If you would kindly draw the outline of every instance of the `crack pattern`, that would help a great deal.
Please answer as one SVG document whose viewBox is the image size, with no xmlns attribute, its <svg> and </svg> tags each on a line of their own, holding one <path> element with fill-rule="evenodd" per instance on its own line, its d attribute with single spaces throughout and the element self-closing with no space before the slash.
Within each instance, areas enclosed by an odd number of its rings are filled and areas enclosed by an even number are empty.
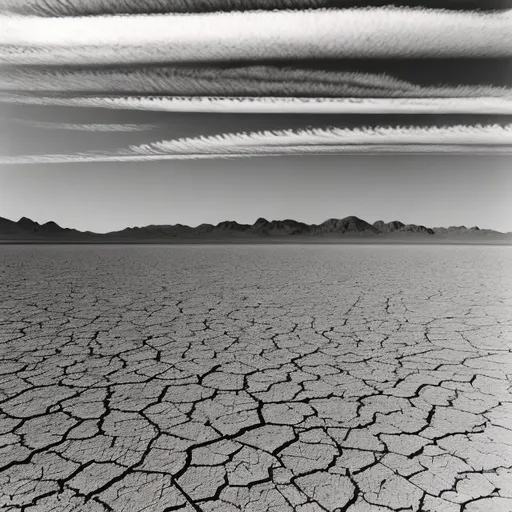
<svg viewBox="0 0 512 512">
<path fill-rule="evenodd" d="M 0 506 L 4 511 L 229 512 L 387 512 L 504 512 L 512 510 L 512 261 L 509 247 L 436 247 L 292 246 L 200 247 L 2 246 L 0 250 Z"/>
</svg>

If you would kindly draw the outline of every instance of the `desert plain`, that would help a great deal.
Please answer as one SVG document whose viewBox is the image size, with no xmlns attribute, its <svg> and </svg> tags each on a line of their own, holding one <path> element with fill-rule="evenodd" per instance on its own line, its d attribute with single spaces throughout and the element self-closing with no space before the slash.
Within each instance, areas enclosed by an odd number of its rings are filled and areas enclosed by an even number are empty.
<svg viewBox="0 0 512 512">
<path fill-rule="evenodd" d="M 172 512 L 389 512 L 511 512 L 512 502 L 512 248 L 487 246 L 328 245 L 188 246 L 61 246 L 5 245 L 0 247 L 0 509 L 9 512 Z"/>
</svg>

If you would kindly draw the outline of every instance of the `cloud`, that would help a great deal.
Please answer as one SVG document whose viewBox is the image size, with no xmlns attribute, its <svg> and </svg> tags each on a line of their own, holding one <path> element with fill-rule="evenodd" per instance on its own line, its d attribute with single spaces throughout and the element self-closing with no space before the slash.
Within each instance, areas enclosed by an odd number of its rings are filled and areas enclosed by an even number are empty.
<svg viewBox="0 0 512 512">
<path fill-rule="evenodd" d="M 4 12 L 26 15 L 45 16 L 52 17 L 115 14 L 193 13 L 227 11 L 290 9 L 303 9 L 327 7 L 333 4 L 332 0 L 170 0 L 67 0 L 63 2 L 59 0 L 0 0 L 0 10 Z M 354 0 L 338 0 L 338 4 L 354 5 Z"/>
<path fill-rule="evenodd" d="M 326 128 L 295 130 L 267 131 L 223 134 L 214 136 L 185 138 L 130 147 L 130 150 L 139 154 L 189 153 L 217 152 L 247 149 L 264 148 L 276 146 L 304 146 L 354 144 L 512 144 L 512 124 L 504 127 L 499 125 L 477 126 L 456 125 L 445 127 L 420 127 L 416 126 L 363 128 Z"/>
<path fill-rule="evenodd" d="M 206 12 L 293 9 L 311 9 L 335 7 L 361 7 L 361 0 L 170 0 L 68 0 L 64 2 L 60 0 L 0 0 L 0 11 L 15 14 L 53 17 L 68 16 L 80 16 L 110 14 L 197 13 Z M 429 0 L 430 8 L 457 9 L 505 9 L 509 4 L 509 0 Z M 423 2 L 419 0 L 399 0 L 393 4 L 403 6 L 421 6 Z M 371 6 L 387 5 L 387 0 L 366 0 L 363 5 Z"/>
<path fill-rule="evenodd" d="M 495 125 L 479 126 L 456 125 L 443 127 L 385 127 L 352 129 L 344 128 L 331 128 L 220 134 L 216 136 L 184 138 L 129 147 L 115 152 L 100 153 L 80 153 L 73 155 L 39 155 L 1 158 L 0 163 L 5 165 L 20 164 L 28 164 L 98 162 L 123 162 L 254 157 L 259 156 L 325 154 L 359 153 L 374 154 L 387 152 L 422 153 L 499 153 L 512 154 L 512 125 L 504 126 Z"/>
<path fill-rule="evenodd" d="M 508 87 L 499 87 L 488 85 L 422 86 L 384 74 L 295 68 L 266 65 L 228 68 L 202 67 L 176 67 L 164 66 L 82 69 L 60 67 L 56 68 L 5 68 L 0 75 L 0 90 L 66 94 L 71 93 L 137 95 L 196 96 L 261 97 L 383 97 L 391 98 L 468 97 L 503 97 L 512 98 L 512 89 Z"/>
<path fill-rule="evenodd" d="M 58 106 L 168 112 L 197 112 L 206 113 L 311 114 L 453 114 L 512 115 L 512 97 L 443 98 L 299 98 L 243 97 L 237 98 L 211 97 L 119 96 L 82 96 L 70 97 L 40 96 L 21 94 L 0 94 L 0 103 L 27 105 Z"/>
<path fill-rule="evenodd" d="M 33 128 L 40 129 L 63 130 L 93 132 L 132 132 L 149 131 L 157 128 L 157 125 L 143 124 L 80 124 L 64 123 L 42 122 L 18 119 L 10 119 L 9 122 L 12 122 Z"/>
<path fill-rule="evenodd" d="M 361 145 L 300 146 L 269 148 L 265 150 L 252 153 L 246 152 L 239 152 L 208 154 L 191 154 L 181 155 L 177 154 L 161 155 L 97 155 L 87 154 L 65 155 L 51 155 L 8 157 L 0 157 L 0 165 L 30 165 L 92 163 L 128 163 L 164 161 L 209 160 L 239 159 L 259 157 L 265 157 L 323 155 L 352 155 L 409 154 L 420 155 L 424 154 L 483 155 L 493 156 L 502 155 L 512 155 L 512 147 L 508 146 L 476 145 L 441 145 L 421 144 L 399 145 Z"/>
<path fill-rule="evenodd" d="M 99 68 L 95 69 L 85 68 L 6 68 L 0 76 L 0 89 L 44 92 L 82 92 L 154 94 L 164 94 L 174 96 L 212 96 L 216 95 L 235 96 L 264 96 L 268 95 L 289 96 L 347 96 L 377 94 L 396 94 L 417 89 L 414 84 L 383 74 L 362 73 L 272 66 L 249 66 L 232 68 L 153 66 L 149 67 Z M 501 89 L 490 87 L 485 90 L 494 91 L 497 95 Z"/>
<path fill-rule="evenodd" d="M 274 59 L 356 58 L 472 57 L 487 58 L 512 56 L 512 11 L 489 13 L 397 8 L 379 8 L 304 11 L 240 12 L 183 15 L 155 15 L 107 16 L 68 18 L 49 18 L 0 16 L 0 63 L 21 65 L 32 64 L 100 65 L 133 63 L 239 61 Z"/>
</svg>

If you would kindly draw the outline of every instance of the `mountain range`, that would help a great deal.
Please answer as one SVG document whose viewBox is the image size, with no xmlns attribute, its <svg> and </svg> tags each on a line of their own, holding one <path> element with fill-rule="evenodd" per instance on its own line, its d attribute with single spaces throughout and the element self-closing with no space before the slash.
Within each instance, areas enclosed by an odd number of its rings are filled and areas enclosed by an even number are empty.
<svg viewBox="0 0 512 512">
<path fill-rule="evenodd" d="M 308 224 L 289 219 L 269 221 L 261 217 L 253 224 L 240 224 L 235 221 L 225 221 L 218 224 L 202 224 L 196 227 L 192 227 L 180 224 L 172 225 L 152 225 L 141 227 L 130 227 L 119 231 L 104 233 L 83 232 L 74 229 L 64 228 L 52 221 L 42 224 L 25 217 L 16 222 L 0 217 L 0 242 L 79 243 L 144 243 L 225 242 L 290 242 L 294 241 L 315 242 L 354 242 L 369 241 L 373 242 L 434 243 L 445 242 L 466 243 L 512 243 L 512 233 L 506 233 L 474 227 L 457 226 L 429 228 L 421 225 L 405 224 L 399 221 L 386 222 L 380 221 L 371 224 L 355 216 L 351 216 L 341 219 L 332 218 L 320 224 Z"/>
</svg>

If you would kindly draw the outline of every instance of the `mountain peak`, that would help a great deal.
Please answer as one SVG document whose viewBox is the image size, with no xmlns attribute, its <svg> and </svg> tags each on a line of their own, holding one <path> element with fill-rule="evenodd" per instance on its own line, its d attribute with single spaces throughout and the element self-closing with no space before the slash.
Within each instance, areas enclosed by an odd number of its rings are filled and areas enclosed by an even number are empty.
<svg viewBox="0 0 512 512">
<path fill-rule="evenodd" d="M 39 231 L 40 227 L 41 227 L 40 224 L 27 217 L 22 217 L 17 223 L 19 227 L 23 229 L 24 230 L 35 232 Z"/>
<path fill-rule="evenodd" d="M 41 226 L 42 229 L 47 232 L 54 233 L 64 231 L 64 229 L 54 221 L 49 221 Z"/>
<path fill-rule="evenodd" d="M 29 218 L 24 216 L 25 217 L 20 218 L 17 223 L 21 225 L 38 225 L 40 224 L 36 222 Z"/>
<path fill-rule="evenodd" d="M 242 224 L 237 223 L 239 222 L 233 221 L 224 221 L 217 224 L 216 229 L 221 230 L 225 230 L 244 231 L 250 228 L 250 226 Z"/>
<path fill-rule="evenodd" d="M 418 233 L 422 234 L 433 235 L 434 231 L 431 229 L 421 225 L 411 224 L 407 225 L 399 221 L 393 221 L 386 223 L 380 220 L 374 223 L 373 226 L 383 233 Z"/>
<path fill-rule="evenodd" d="M 355 216 L 350 216 L 342 219 L 331 218 L 326 221 L 319 226 L 318 226 L 320 233 L 324 234 L 333 233 L 338 233 L 345 234 L 343 233 L 362 234 L 378 234 L 380 230 L 363 220 Z"/>
<path fill-rule="evenodd" d="M 262 217 L 261 217 L 257 219 L 253 226 L 254 227 L 265 227 L 269 225 L 270 223 L 268 220 Z"/>
</svg>

